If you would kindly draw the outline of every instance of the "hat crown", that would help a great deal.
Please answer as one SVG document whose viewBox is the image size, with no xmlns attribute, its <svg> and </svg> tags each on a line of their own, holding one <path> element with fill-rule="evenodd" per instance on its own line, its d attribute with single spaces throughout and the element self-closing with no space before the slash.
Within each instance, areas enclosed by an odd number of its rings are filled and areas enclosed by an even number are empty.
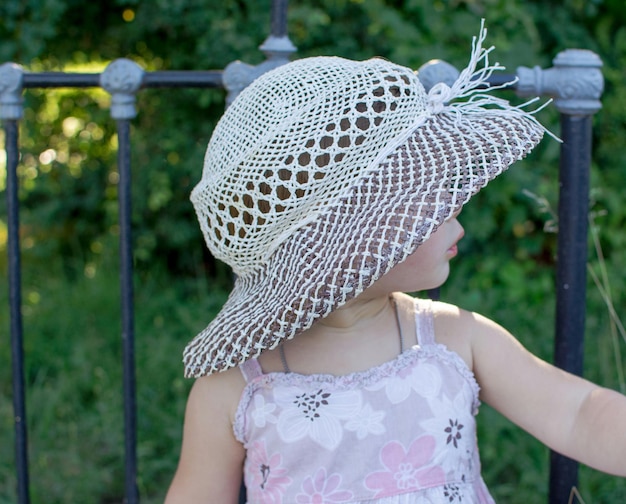
<svg viewBox="0 0 626 504">
<path fill-rule="evenodd" d="M 417 250 L 443 222 L 459 211 L 470 198 L 516 161 L 524 157 L 540 140 L 545 130 L 533 116 L 520 107 L 492 95 L 488 83 L 490 75 L 502 66 L 488 63 L 491 49 L 481 47 L 487 31 L 482 24 L 480 34 L 473 39 L 470 62 L 452 85 L 435 85 L 427 94 L 412 70 L 379 59 L 357 62 L 328 57 L 299 60 L 262 75 L 239 96 L 217 126 L 206 154 L 203 178 L 191 194 L 204 235 L 213 254 L 231 265 L 238 275 L 229 299 L 211 323 L 185 348 L 185 375 L 196 377 L 228 369 L 301 333 L 360 293 Z"/>
<path fill-rule="evenodd" d="M 299 60 L 276 69 L 262 76 L 245 89 L 228 109 L 218 124 L 207 149 L 202 179 L 191 195 L 206 242 L 213 255 L 229 264 L 238 275 L 245 275 L 265 264 L 276 248 L 297 229 L 314 220 L 318 214 L 346 194 L 364 174 L 384 157 L 428 115 L 427 95 L 413 70 L 378 58 L 358 62 L 335 57 L 316 57 Z"/>
</svg>

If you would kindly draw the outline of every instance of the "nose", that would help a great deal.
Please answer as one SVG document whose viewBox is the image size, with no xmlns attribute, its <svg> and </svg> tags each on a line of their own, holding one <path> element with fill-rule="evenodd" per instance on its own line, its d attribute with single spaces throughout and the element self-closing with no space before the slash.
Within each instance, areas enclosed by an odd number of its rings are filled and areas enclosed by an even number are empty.
<svg viewBox="0 0 626 504">
<path fill-rule="evenodd" d="M 465 231 L 463 227 L 460 223 L 457 218 L 460 213 L 460 211 L 451 216 L 453 217 L 447 221 L 450 225 L 454 226 L 458 231 L 458 240 L 459 240 L 464 237 Z"/>
<path fill-rule="evenodd" d="M 458 240 L 460 240 L 464 237 L 465 233 L 465 231 L 462 225 L 457 221 L 458 225 L 460 229 L 459 237 Z"/>
</svg>

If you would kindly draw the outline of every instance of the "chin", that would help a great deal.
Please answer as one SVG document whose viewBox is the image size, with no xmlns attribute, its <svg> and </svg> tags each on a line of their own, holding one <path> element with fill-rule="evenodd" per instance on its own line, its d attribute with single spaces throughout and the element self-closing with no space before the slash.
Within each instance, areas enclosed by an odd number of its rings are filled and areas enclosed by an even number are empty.
<svg viewBox="0 0 626 504">
<path fill-rule="evenodd" d="M 433 281 L 429 283 L 427 287 L 423 290 L 430 290 L 439 288 L 443 285 L 444 285 L 447 280 L 449 276 L 449 268 L 446 268 L 445 272 L 443 272 L 435 278 L 433 278 Z"/>
</svg>

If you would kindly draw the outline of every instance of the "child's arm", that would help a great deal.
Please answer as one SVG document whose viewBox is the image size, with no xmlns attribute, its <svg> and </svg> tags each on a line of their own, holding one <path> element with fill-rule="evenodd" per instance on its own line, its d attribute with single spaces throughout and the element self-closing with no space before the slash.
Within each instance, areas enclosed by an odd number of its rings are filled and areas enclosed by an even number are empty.
<svg viewBox="0 0 626 504">
<path fill-rule="evenodd" d="M 523 428 L 556 451 L 604 472 L 626 477 L 626 397 L 616 392 L 600 387 L 580 378 L 564 372 L 532 355 L 503 328 L 483 317 L 473 314 L 463 314 L 462 317 L 470 317 L 472 356 L 474 372 L 481 387 L 481 398 Z"/>
<path fill-rule="evenodd" d="M 187 402 L 180 459 L 178 468 L 165 500 L 166 504 L 237 503 L 242 477 L 242 467 L 244 456 L 243 446 L 234 437 L 232 427 L 233 401 L 238 402 L 243 386 L 243 378 L 237 368 L 223 373 L 201 378 L 194 383 Z"/>
</svg>

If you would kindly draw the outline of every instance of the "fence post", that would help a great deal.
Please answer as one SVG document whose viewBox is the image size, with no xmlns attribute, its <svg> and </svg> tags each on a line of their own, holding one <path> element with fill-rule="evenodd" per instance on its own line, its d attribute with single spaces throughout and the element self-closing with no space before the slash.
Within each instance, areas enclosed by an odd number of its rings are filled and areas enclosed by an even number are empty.
<svg viewBox="0 0 626 504">
<path fill-rule="evenodd" d="M 554 363 L 560 368 L 578 375 L 582 375 L 585 323 L 587 247 L 589 199 L 589 177 L 591 162 L 592 117 L 601 107 L 600 99 L 604 83 L 601 71 L 602 62 L 595 53 L 585 50 L 571 49 L 559 53 L 553 61 L 554 67 L 547 70 L 520 67 L 517 72 L 520 79 L 517 89 L 519 95 L 549 95 L 555 98 L 555 106 L 561 114 L 561 132 L 562 140 L 559 173 L 559 190 L 556 289 L 557 294 Z M 549 495 L 549 504 L 567 504 L 573 490 L 578 484 L 578 463 L 556 452 L 551 452 L 551 465 Z"/>
<path fill-rule="evenodd" d="M 19 162 L 18 127 L 23 112 L 22 99 L 23 70 L 18 64 L 6 63 L 0 66 L 0 115 L 5 131 L 5 145 L 7 156 L 7 184 L 6 191 L 8 218 L 8 264 L 10 311 L 10 331 L 12 355 L 12 379 L 15 437 L 15 460 L 17 472 L 17 495 L 19 504 L 26 504 L 30 503 L 29 492 L 27 425 L 25 397 L 24 359 L 23 348 L 23 325 L 21 307 L 22 302 L 21 289 L 21 268 L 19 234 L 19 211 L 17 167 Z"/>
<path fill-rule="evenodd" d="M 108 65 L 101 76 L 100 85 L 111 94 L 111 117 L 117 121 L 118 145 L 118 165 L 119 175 L 118 192 L 120 235 L 120 278 L 122 321 L 123 379 L 125 450 L 125 503 L 132 504 L 138 503 L 136 441 L 137 437 L 135 368 L 134 349 L 134 315 L 133 288 L 131 184 L 130 120 L 137 115 L 135 107 L 136 95 L 143 81 L 144 73 L 140 66 L 128 59 L 117 59 Z"/>
<path fill-rule="evenodd" d="M 287 0 L 273 0 L 271 14 L 271 33 L 259 48 L 266 56 L 266 60 L 255 66 L 238 61 L 232 62 L 225 67 L 222 79 L 224 87 L 227 91 L 226 104 L 227 108 L 240 92 L 259 76 L 270 70 L 288 62 L 290 55 L 296 51 L 296 47 L 292 43 L 287 34 Z"/>
</svg>

